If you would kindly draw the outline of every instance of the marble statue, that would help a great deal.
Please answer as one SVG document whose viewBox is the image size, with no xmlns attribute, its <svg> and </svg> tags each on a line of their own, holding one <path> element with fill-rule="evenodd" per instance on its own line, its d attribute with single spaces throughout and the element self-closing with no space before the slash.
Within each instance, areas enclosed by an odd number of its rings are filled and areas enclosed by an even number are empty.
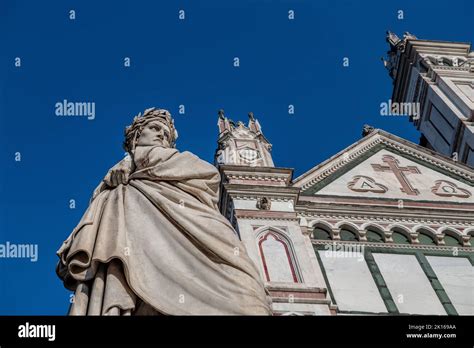
<svg viewBox="0 0 474 348">
<path fill-rule="evenodd" d="M 170 113 L 165 110 L 152 108 L 134 118 L 132 125 L 126 128 L 124 146 L 129 155 L 109 170 L 108 174 L 94 192 L 88 208 L 79 223 L 57 252 L 60 259 L 56 270 L 66 288 L 75 291 L 69 315 L 271 315 L 271 300 L 256 267 L 249 257 L 231 224 L 220 213 L 217 206 L 220 176 L 216 168 L 189 152 L 179 152 L 175 147 L 177 135 Z"/>
</svg>

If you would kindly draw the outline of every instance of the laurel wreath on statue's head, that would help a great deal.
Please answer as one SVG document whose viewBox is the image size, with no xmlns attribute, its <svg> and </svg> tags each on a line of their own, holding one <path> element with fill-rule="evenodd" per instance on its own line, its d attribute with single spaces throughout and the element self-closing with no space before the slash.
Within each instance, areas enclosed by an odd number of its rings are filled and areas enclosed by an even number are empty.
<svg viewBox="0 0 474 348">
<path fill-rule="evenodd" d="M 169 127 L 170 131 L 170 137 L 169 142 L 171 147 L 175 147 L 176 139 L 178 138 L 178 134 L 174 126 L 174 121 L 171 115 L 168 110 L 162 109 L 157 109 L 153 107 L 145 110 L 143 116 L 140 112 L 138 115 L 134 117 L 132 124 L 125 128 L 125 139 L 123 145 L 124 149 L 129 153 L 133 153 L 135 149 L 138 139 L 144 127 L 150 122 L 155 120 L 161 122 L 165 124 Z"/>
</svg>

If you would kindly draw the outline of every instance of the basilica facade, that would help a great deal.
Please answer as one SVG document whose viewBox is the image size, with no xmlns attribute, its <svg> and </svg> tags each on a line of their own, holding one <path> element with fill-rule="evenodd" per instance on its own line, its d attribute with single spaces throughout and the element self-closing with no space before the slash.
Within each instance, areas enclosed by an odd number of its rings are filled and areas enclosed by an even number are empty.
<svg viewBox="0 0 474 348">
<path fill-rule="evenodd" d="M 250 112 L 248 123 L 233 122 L 220 111 L 218 122 L 219 135 L 215 163 L 221 174 L 219 211 L 233 224 L 249 255 L 257 266 L 273 301 L 274 315 L 360 315 L 369 314 L 392 315 L 411 314 L 474 315 L 474 172 L 471 163 L 474 98 L 470 99 L 474 90 L 474 60 L 466 44 L 444 43 L 420 40 L 410 34 L 401 39 L 389 33 L 390 59 L 386 65 L 395 81 L 394 101 L 411 99 L 421 103 L 421 114 L 414 120 L 423 133 L 421 144 L 415 144 L 383 130 L 365 126 L 361 139 L 298 177 L 293 178 L 293 169 L 277 167 L 273 162 L 270 142 L 265 137 L 257 119 Z M 441 144 L 434 130 L 444 135 Z M 463 153 L 459 158 L 451 156 L 453 152 Z"/>
</svg>

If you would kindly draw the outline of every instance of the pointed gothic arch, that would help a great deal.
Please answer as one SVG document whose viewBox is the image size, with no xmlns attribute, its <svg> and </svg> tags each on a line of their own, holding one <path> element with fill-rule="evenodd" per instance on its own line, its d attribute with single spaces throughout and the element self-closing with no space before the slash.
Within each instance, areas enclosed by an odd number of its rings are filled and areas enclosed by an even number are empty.
<svg viewBox="0 0 474 348">
<path fill-rule="evenodd" d="M 264 277 L 267 282 L 283 282 L 298 283 L 302 282 L 301 276 L 298 267 L 293 245 L 291 241 L 282 230 L 272 227 L 262 227 L 257 235 L 258 251 L 259 249 L 260 258 L 264 273 Z"/>
</svg>

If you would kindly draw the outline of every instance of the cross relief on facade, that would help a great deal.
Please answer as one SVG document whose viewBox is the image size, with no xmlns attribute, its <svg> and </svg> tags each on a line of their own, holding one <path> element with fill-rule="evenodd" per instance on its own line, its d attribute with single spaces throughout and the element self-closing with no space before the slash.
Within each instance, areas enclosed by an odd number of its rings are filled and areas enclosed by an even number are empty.
<svg viewBox="0 0 474 348">
<path fill-rule="evenodd" d="M 409 195 L 418 195 L 419 191 L 415 188 L 412 185 L 408 179 L 407 174 L 422 174 L 416 166 L 409 166 L 403 167 L 399 166 L 399 160 L 389 155 L 383 155 L 382 161 L 388 165 L 376 164 L 371 164 L 372 168 L 377 172 L 389 172 L 394 174 L 401 186 L 401 191 Z"/>
<path fill-rule="evenodd" d="M 382 161 L 387 165 L 379 164 L 370 164 L 375 172 L 384 172 L 394 174 L 400 185 L 400 191 L 408 195 L 419 195 L 420 191 L 409 181 L 408 174 L 421 174 L 420 170 L 415 166 L 400 166 L 400 161 L 390 155 L 384 155 Z M 356 175 L 347 183 L 347 187 L 351 190 L 357 192 L 368 192 L 384 194 L 388 191 L 388 188 L 369 176 L 361 175 Z M 436 195 L 442 197 L 447 197 L 468 198 L 472 196 L 471 192 L 463 188 L 459 187 L 453 182 L 445 180 L 436 180 L 431 188 L 431 192 Z"/>
</svg>

